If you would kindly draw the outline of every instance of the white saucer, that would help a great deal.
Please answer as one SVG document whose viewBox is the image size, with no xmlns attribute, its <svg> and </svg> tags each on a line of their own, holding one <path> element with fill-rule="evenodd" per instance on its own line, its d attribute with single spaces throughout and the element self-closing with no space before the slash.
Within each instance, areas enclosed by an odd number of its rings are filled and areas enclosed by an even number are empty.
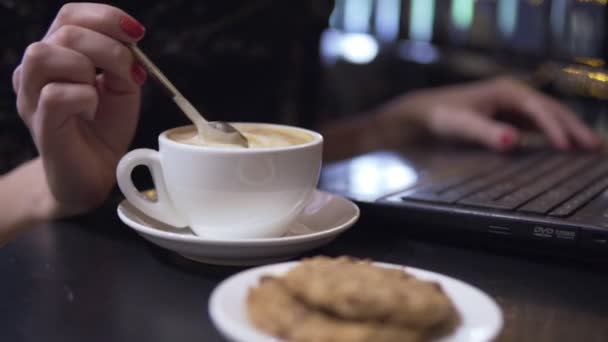
<svg viewBox="0 0 608 342">
<path fill-rule="evenodd" d="M 276 238 L 221 240 L 204 239 L 195 235 L 188 229 L 179 229 L 160 222 L 149 217 L 134 207 L 126 200 L 122 200 L 117 209 L 118 215 L 123 222 L 149 241 L 159 246 L 178 253 L 187 258 L 206 263 L 224 265 L 256 265 L 282 261 L 292 258 L 304 252 L 329 243 L 339 234 L 353 225 L 359 218 L 359 208 L 352 202 L 342 197 L 327 192 L 315 191 L 308 203 L 285 236 Z"/>
<path fill-rule="evenodd" d="M 246 309 L 246 298 L 249 288 L 257 285 L 261 276 L 266 275 L 282 275 L 297 264 L 297 262 L 282 263 L 258 267 L 237 273 L 223 281 L 214 289 L 209 302 L 209 313 L 214 324 L 226 339 L 236 342 L 278 342 L 279 340 L 256 329 L 248 319 Z M 414 268 L 382 263 L 378 263 L 379 266 L 394 268 L 401 268 L 421 279 L 439 282 L 446 293 L 452 300 L 462 319 L 461 325 L 450 335 L 438 340 L 442 342 L 484 342 L 493 340 L 502 329 L 503 321 L 502 313 L 495 301 L 482 291 L 464 282 L 441 274 Z"/>
</svg>

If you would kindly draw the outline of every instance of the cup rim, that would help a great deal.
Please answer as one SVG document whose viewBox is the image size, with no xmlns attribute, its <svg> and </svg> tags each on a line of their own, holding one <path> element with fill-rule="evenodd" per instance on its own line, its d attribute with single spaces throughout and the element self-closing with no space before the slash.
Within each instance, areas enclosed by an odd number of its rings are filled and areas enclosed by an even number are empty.
<svg viewBox="0 0 608 342">
<path fill-rule="evenodd" d="M 200 151 L 222 153 L 234 153 L 238 154 L 247 153 L 247 154 L 258 153 L 296 150 L 305 149 L 322 143 L 324 139 L 320 133 L 304 128 L 296 126 L 281 124 L 254 122 L 230 122 L 230 124 L 258 125 L 288 129 L 292 129 L 309 134 L 314 138 L 309 142 L 302 144 L 274 147 L 265 147 L 252 149 L 246 148 L 230 148 L 218 146 L 201 146 L 182 143 L 177 142 L 168 138 L 168 134 L 174 131 L 194 127 L 194 125 L 187 125 L 175 127 L 164 131 L 158 136 L 159 145 L 167 145 L 179 148 L 195 151 Z"/>
</svg>

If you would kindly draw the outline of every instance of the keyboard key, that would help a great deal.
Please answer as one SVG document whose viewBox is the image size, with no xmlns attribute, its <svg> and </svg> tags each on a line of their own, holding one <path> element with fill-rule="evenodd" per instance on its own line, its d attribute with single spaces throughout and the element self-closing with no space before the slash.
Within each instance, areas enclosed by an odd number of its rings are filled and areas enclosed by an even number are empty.
<svg viewBox="0 0 608 342">
<path fill-rule="evenodd" d="M 433 192 L 425 191 L 421 191 L 419 190 L 407 195 L 401 198 L 405 200 L 409 199 L 422 201 L 435 202 L 440 202 L 440 201 L 437 194 Z"/>
<path fill-rule="evenodd" d="M 495 209 L 504 210 L 512 210 L 516 208 L 516 205 L 505 203 L 507 202 L 500 202 L 492 201 L 481 199 L 474 197 L 470 197 L 457 202 L 458 204 L 462 204 L 474 206 L 479 207 Z"/>
</svg>

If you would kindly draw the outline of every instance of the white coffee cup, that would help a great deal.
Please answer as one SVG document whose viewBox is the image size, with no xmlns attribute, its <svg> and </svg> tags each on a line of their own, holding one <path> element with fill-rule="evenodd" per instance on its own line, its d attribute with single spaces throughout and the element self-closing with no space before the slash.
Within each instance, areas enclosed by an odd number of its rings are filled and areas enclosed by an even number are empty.
<svg viewBox="0 0 608 342">
<path fill-rule="evenodd" d="M 264 124 L 238 124 L 243 130 L 249 126 L 259 129 L 283 129 L 310 137 L 306 143 L 286 146 L 257 148 L 233 148 L 218 146 L 194 146 L 168 138 L 173 133 L 193 128 L 181 127 L 168 130 L 159 135 L 159 151 L 148 149 L 136 149 L 126 154 L 120 161 L 117 168 L 118 185 L 128 201 L 145 214 L 164 223 L 181 228 L 188 227 L 198 236 L 210 239 L 237 239 L 275 237 L 283 235 L 300 212 L 315 189 L 318 181 L 322 159 L 322 136 L 315 132 L 291 126 Z M 141 164 L 149 168 L 157 193 L 157 201 L 151 201 L 136 189 L 131 178 L 132 169 Z"/>
</svg>

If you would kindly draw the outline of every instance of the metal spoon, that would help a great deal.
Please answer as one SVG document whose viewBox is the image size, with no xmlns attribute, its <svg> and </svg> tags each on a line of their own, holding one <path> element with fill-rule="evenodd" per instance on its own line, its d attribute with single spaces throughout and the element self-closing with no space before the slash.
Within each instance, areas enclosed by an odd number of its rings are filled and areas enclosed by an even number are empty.
<svg viewBox="0 0 608 342">
<path fill-rule="evenodd" d="M 127 47 L 131 50 L 135 57 L 151 74 L 154 78 L 158 80 L 161 85 L 169 91 L 174 101 L 178 106 L 194 124 L 204 140 L 209 140 L 220 143 L 235 144 L 245 147 L 249 147 L 247 138 L 233 126 L 228 123 L 218 121 L 210 122 L 205 119 L 202 115 L 177 89 L 151 60 L 134 44 L 127 44 Z"/>
</svg>

